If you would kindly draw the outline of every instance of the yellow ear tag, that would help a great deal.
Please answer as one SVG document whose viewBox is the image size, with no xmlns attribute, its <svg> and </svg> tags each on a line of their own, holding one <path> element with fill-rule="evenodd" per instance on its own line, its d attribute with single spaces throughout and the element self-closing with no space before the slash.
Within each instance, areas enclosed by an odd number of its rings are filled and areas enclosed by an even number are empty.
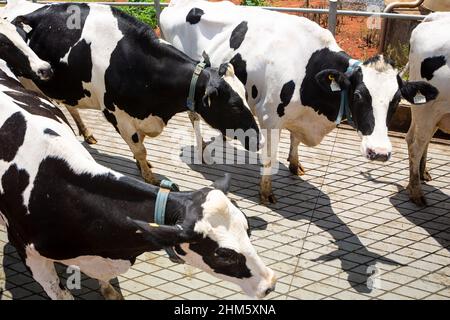
<svg viewBox="0 0 450 320">
<path fill-rule="evenodd" d="M 340 91 L 341 91 L 341 89 L 339 85 L 335 80 L 335 79 L 334 75 L 330 74 L 328 77 L 331 82 L 330 87 L 331 91 L 335 92 Z"/>
<path fill-rule="evenodd" d="M 149 223 L 149 226 L 154 227 L 158 227 L 161 226 L 155 223 Z"/>
</svg>

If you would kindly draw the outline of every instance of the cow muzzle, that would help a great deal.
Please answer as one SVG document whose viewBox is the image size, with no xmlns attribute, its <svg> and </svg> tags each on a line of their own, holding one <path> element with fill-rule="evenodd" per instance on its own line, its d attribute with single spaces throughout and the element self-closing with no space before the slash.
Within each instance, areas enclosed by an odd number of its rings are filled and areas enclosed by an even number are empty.
<svg viewBox="0 0 450 320">
<path fill-rule="evenodd" d="M 367 149 L 366 154 L 367 159 L 371 160 L 372 161 L 377 161 L 384 162 L 388 161 L 391 157 L 391 152 L 385 151 L 378 151 L 375 149 Z"/>
<path fill-rule="evenodd" d="M 47 67 L 46 67 L 38 69 L 37 74 L 40 79 L 44 81 L 50 80 L 51 79 L 53 75 L 53 71 L 51 67 L 49 66 Z"/>
</svg>

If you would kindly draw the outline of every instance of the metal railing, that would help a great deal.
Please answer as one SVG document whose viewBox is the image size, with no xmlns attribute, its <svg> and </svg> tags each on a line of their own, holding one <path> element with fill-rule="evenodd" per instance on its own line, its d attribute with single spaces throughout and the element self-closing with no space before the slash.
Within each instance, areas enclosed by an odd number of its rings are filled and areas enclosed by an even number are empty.
<svg viewBox="0 0 450 320">
<path fill-rule="evenodd" d="M 338 0 L 329 0 L 329 9 L 309 8 L 272 7 L 258 7 L 264 9 L 282 12 L 299 13 L 303 13 L 328 14 L 328 29 L 335 35 L 337 17 L 338 15 L 349 16 L 376 17 L 387 19 L 416 20 L 423 20 L 427 15 L 421 15 L 405 14 L 367 11 L 343 10 L 337 10 Z M 93 3 L 115 6 L 131 6 L 144 7 L 153 6 L 155 9 L 158 24 L 159 26 L 159 18 L 163 7 L 167 7 L 169 3 L 161 3 L 160 0 L 154 0 L 154 2 L 88 2 Z M 78 2 L 50 1 L 32 1 L 34 2 L 43 4 L 60 3 L 69 3 L 73 4 L 82 3 L 87 3 L 82 1 Z M 1 0 L 0 4 L 6 4 L 8 1 Z"/>
</svg>

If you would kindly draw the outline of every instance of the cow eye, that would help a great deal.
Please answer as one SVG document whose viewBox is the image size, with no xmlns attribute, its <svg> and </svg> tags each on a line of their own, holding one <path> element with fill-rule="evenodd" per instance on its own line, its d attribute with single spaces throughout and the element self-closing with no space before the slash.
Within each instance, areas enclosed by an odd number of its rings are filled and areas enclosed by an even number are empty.
<svg viewBox="0 0 450 320">
<path fill-rule="evenodd" d="M 354 95 L 355 99 L 360 100 L 362 100 L 362 95 L 360 91 L 358 90 L 357 89 L 354 93 Z"/>
</svg>

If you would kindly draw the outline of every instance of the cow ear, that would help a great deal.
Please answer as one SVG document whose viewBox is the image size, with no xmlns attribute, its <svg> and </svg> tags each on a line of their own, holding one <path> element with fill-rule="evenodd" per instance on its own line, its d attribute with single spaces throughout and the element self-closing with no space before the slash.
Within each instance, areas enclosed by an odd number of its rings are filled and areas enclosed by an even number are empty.
<svg viewBox="0 0 450 320">
<path fill-rule="evenodd" d="M 349 78 L 339 71 L 334 69 L 326 69 L 316 74 L 315 79 L 316 81 L 323 90 L 327 92 L 338 92 L 349 88 L 351 84 Z"/>
<path fill-rule="evenodd" d="M 205 67 L 211 67 L 210 57 L 209 56 L 205 51 L 203 51 L 202 55 L 203 59 L 204 64 L 205 62 Z"/>
<path fill-rule="evenodd" d="M 233 77 L 235 74 L 234 68 L 232 64 L 230 63 L 225 63 L 220 65 L 218 73 L 220 77 L 226 76 L 229 77 Z"/>
<path fill-rule="evenodd" d="M 30 25 L 30 22 L 28 18 L 24 16 L 17 16 L 12 22 L 14 25 L 22 27 L 22 25 Z"/>
<path fill-rule="evenodd" d="M 225 194 L 227 194 L 229 191 L 231 184 L 231 174 L 229 173 L 225 173 L 224 177 L 215 181 L 212 186 L 216 189 L 220 190 Z"/>
<path fill-rule="evenodd" d="M 203 106 L 207 108 L 210 107 L 211 103 L 211 98 L 217 96 L 218 96 L 218 89 L 213 86 L 208 86 L 208 87 L 202 100 L 203 102 Z"/>
<path fill-rule="evenodd" d="M 438 89 L 430 84 L 424 81 L 405 81 L 398 76 L 397 75 L 397 79 L 402 96 L 405 99 L 412 104 L 416 105 L 420 105 L 436 99 L 439 93 Z"/>
<path fill-rule="evenodd" d="M 145 239 L 152 245 L 163 248 L 164 247 L 171 247 L 176 245 L 182 243 L 192 242 L 198 240 L 199 236 L 193 232 L 186 230 L 180 225 L 173 226 L 169 225 L 160 225 L 153 223 L 148 223 L 144 221 L 133 219 L 127 216 L 127 222 L 134 228 L 136 228 L 136 233 L 142 233 Z"/>
</svg>

